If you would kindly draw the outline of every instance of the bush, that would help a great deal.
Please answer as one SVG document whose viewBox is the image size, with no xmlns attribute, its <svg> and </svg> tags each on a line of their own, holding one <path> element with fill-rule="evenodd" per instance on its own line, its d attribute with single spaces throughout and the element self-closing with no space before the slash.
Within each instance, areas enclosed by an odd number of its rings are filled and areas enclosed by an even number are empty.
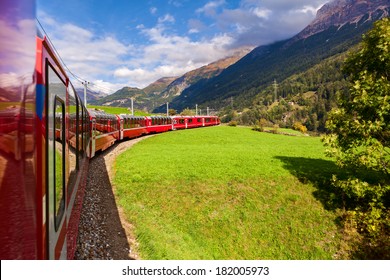
<svg viewBox="0 0 390 280">
<path fill-rule="evenodd" d="M 294 130 L 299 131 L 305 134 L 307 131 L 307 127 L 300 122 L 298 120 L 296 123 L 295 121 L 292 127 Z"/>
<path fill-rule="evenodd" d="M 238 121 L 230 121 L 228 124 L 229 126 L 236 127 L 238 123 L 236 122 Z"/>
<path fill-rule="evenodd" d="M 279 125 L 278 124 L 274 124 L 271 131 L 272 133 L 277 134 L 279 129 Z"/>
<path fill-rule="evenodd" d="M 258 123 L 258 124 L 261 129 L 261 131 L 264 131 L 265 126 L 267 126 L 268 122 L 266 119 L 262 118 L 261 118 Z"/>
<path fill-rule="evenodd" d="M 252 129 L 253 131 L 264 132 L 264 128 L 259 126 L 254 126 Z"/>
</svg>

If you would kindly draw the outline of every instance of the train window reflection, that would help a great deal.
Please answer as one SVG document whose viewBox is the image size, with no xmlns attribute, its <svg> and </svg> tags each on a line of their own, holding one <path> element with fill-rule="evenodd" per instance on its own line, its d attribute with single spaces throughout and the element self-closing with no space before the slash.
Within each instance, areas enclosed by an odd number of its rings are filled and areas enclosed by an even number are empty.
<svg viewBox="0 0 390 280">
<path fill-rule="evenodd" d="M 48 70 L 48 141 L 48 147 L 47 145 L 48 157 L 47 161 L 48 167 L 48 187 L 50 203 L 49 211 L 54 217 L 55 230 L 57 231 L 59 227 L 65 211 L 65 146 L 65 112 L 66 88 L 64 83 L 53 69 L 49 65 Z"/>
<path fill-rule="evenodd" d="M 65 186 L 64 177 L 65 179 L 64 169 L 65 139 L 65 117 L 65 110 L 64 105 L 60 99 L 56 98 L 55 103 L 55 116 L 56 120 L 55 133 L 54 161 L 55 177 L 55 214 L 56 220 L 60 215 L 63 210 L 64 206 L 65 199 L 64 194 Z"/>
</svg>

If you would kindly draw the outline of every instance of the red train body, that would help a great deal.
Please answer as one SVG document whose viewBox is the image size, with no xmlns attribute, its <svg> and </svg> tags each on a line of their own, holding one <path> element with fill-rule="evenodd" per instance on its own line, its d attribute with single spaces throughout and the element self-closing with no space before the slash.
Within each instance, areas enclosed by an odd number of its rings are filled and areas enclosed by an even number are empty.
<svg viewBox="0 0 390 280">
<path fill-rule="evenodd" d="M 126 115 L 113 115 L 95 111 L 88 111 L 79 98 L 52 47 L 46 38 L 36 34 L 34 5 L 27 3 L 23 0 L 7 0 L 2 7 L 1 15 L 11 15 L 7 27 L 12 30 L 20 19 L 30 22 L 30 30 L 22 37 L 14 36 L 4 29 L 0 30 L 0 38 L 2 42 L 8 40 L 8 44 L 0 44 L 2 63 L 0 70 L 0 234 L 0 259 L 73 259 L 76 248 L 79 221 L 85 189 L 89 160 L 97 152 L 105 150 L 119 141 L 154 133 L 166 132 L 177 129 L 199 127 L 219 124 L 219 118 L 210 116 L 174 117 L 137 117 Z M 11 47 L 18 45 L 22 50 Z"/>
</svg>

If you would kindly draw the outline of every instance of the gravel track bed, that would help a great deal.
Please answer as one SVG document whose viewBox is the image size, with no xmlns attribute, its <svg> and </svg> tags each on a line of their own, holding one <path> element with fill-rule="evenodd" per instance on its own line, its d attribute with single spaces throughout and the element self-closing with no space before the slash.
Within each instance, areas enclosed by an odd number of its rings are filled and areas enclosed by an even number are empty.
<svg viewBox="0 0 390 280">
<path fill-rule="evenodd" d="M 75 259 L 80 260 L 102 260 L 109 259 L 120 260 L 139 259 L 137 252 L 137 244 L 132 233 L 132 225 L 123 218 L 122 210 L 116 203 L 114 193 L 114 188 L 112 181 L 111 167 L 116 157 L 138 142 L 150 136 L 134 139 L 116 144 L 105 151 L 97 154 L 90 162 L 89 169 L 79 227 L 79 233 L 77 241 L 77 247 L 75 255 Z"/>
</svg>

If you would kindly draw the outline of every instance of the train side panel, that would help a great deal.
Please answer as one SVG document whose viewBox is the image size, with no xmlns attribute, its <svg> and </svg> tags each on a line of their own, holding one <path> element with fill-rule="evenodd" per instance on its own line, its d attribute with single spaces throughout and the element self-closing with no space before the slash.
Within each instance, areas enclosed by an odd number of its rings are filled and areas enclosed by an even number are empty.
<svg viewBox="0 0 390 280">
<path fill-rule="evenodd" d="M 135 116 L 125 115 L 121 115 L 119 116 L 121 123 L 121 128 L 120 126 L 121 133 L 122 135 L 120 139 L 130 139 L 142 136 L 148 134 L 147 125 L 146 126 L 147 121 L 145 117 Z"/>
<path fill-rule="evenodd" d="M 160 133 L 169 131 L 173 129 L 172 118 L 170 117 L 165 117 L 154 116 L 150 117 L 146 117 L 146 120 L 147 132 L 151 134 L 152 133 Z"/>
<path fill-rule="evenodd" d="M 42 244 L 44 251 L 42 258 L 59 259 L 73 258 L 76 247 L 78 225 L 84 192 L 86 175 L 88 166 L 88 160 L 86 153 L 89 143 L 88 113 L 77 96 L 62 66 L 46 38 L 37 38 L 37 75 L 38 87 L 42 92 L 43 106 L 41 103 L 43 117 L 39 122 L 42 131 L 38 146 L 42 149 L 37 155 L 38 168 L 42 174 L 38 187 L 41 191 L 41 200 L 44 208 L 42 212 Z"/>
<path fill-rule="evenodd" d="M 204 126 L 220 125 L 220 121 L 218 117 L 216 116 L 174 116 L 173 119 L 173 125 L 174 129 L 181 129 L 196 128 Z"/>
<path fill-rule="evenodd" d="M 91 117 L 92 137 L 91 157 L 93 157 L 96 152 L 105 150 L 116 143 L 117 140 L 120 140 L 121 136 L 120 135 L 120 123 L 116 115 L 108 114 L 100 111 L 96 111 L 90 110 L 89 113 Z"/>
</svg>

